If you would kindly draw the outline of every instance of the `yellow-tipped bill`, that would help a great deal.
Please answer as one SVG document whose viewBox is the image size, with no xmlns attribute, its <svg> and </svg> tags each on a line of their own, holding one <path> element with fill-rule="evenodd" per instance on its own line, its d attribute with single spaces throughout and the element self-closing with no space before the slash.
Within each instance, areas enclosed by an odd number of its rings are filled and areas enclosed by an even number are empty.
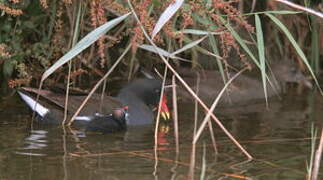
<svg viewBox="0 0 323 180">
<path fill-rule="evenodd" d="M 160 112 L 161 116 L 165 119 L 163 120 L 169 120 L 170 118 L 170 114 L 169 109 L 167 105 L 167 99 L 165 95 L 162 97 L 162 99 Z"/>
</svg>

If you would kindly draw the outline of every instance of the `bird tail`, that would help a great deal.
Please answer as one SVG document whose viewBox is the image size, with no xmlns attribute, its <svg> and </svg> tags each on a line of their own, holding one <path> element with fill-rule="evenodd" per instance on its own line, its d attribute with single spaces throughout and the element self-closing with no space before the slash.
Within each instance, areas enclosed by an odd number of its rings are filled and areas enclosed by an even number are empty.
<svg viewBox="0 0 323 180">
<path fill-rule="evenodd" d="M 37 101 L 32 98 L 26 94 L 20 91 L 18 91 L 18 93 L 23 101 L 27 104 L 29 108 L 30 108 L 40 116 L 43 118 L 46 114 L 50 112 L 50 110 L 37 102 Z"/>
</svg>

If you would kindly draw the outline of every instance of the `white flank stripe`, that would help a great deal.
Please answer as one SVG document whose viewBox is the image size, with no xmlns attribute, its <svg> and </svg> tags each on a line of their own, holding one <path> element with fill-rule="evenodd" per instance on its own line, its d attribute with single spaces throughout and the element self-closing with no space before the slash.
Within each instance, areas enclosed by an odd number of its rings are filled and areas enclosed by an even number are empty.
<svg viewBox="0 0 323 180">
<path fill-rule="evenodd" d="M 90 116 L 78 116 L 74 119 L 76 120 L 81 121 L 91 121 L 93 118 Z"/>
</svg>

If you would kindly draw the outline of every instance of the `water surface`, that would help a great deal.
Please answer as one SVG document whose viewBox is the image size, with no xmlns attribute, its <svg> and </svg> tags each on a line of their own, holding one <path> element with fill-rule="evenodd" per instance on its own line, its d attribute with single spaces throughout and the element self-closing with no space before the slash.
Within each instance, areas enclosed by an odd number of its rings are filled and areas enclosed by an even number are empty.
<svg viewBox="0 0 323 180">
<path fill-rule="evenodd" d="M 0 107 L 0 179 L 97 179 L 187 179 L 190 170 L 189 165 L 191 161 L 192 139 L 194 128 L 194 110 L 192 104 L 180 104 L 179 108 L 180 144 L 179 153 L 176 152 L 172 123 L 167 134 L 165 130 L 160 133 L 158 140 L 159 145 L 157 151 L 154 150 L 154 132 L 153 126 L 133 128 L 125 132 L 110 134 L 102 134 L 86 133 L 77 129 L 63 129 L 59 126 L 50 126 L 42 125 L 36 122 L 31 123 L 31 113 L 17 95 L 1 97 Z M 252 103 L 242 106 L 218 109 L 218 117 L 228 129 L 239 141 L 243 146 L 255 159 L 246 163 L 246 158 L 215 124 L 213 124 L 219 154 L 215 155 L 209 131 L 206 129 L 198 143 L 196 149 L 194 179 L 199 179 L 202 174 L 203 161 L 206 166 L 205 171 L 205 179 L 240 179 L 245 178 L 265 180 L 279 180 L 283 179 L 302 180 L 306 177 L 306 163 L 310 156 L 310 132 L 312 123 L 317 127 L 322 127 L 321 111 L 323 104 L 323 98 L 316 93 L 308 92 L 299 95 L 293 91 L 279 100 L 271 100 L 268 110 L 263 102 Z M 202 115 L 201 110 L 199 119 L 203 119 Z M 323 178 L 321 166 L 320 177 Z"/>
</svg>

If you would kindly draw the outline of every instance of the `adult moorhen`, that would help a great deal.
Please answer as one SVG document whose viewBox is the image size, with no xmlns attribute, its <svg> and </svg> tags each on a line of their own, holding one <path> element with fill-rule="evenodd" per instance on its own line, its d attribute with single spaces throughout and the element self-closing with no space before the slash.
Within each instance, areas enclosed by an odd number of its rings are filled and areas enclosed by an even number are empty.
<svg viewBox="0 0 323 180">
<path fill-rule="evenodd" d="M 138 79 L 131 82 L 122 88 L 116 97 L 105 96 L 102 103 L 102 109 L 100 111 L 101 95 L 97 94 L 93 94 L 89 100 L 75 120 L 76 124 L 84 124 L 87 130 L 96 130 L 104 132 L 110 132 L 122 130 L 125 130 L 127 126 L 132 126 L 149 124 L 153 123 L 154 117 L 153 108 L 157 107 L 159 102 L 162 83 L 160 80 L 154 79 Z M 25 103 L 41 117 L 41 122 L 56 124 L 60 123 L 63 118 L 63 114 L 65 98 L 65 95 L 56 93 L 46 90 L 39 90 L 32 88 L 23 88 L 23 90 L 17 91 Z M 80 95 L 69 95 L 68 112 L 69 116 L 76 111 L 80 104 L 82 103 L 86 96 Z M 163 117 L 167 119 L 170 118 L 165 96 L 162 99 L 162 105 L 161 112 Z M 42 100 L 47 100 L 38 103 L 26 92 L 38 94 L 42 97 Z M 56 108 L 47 108 L 46 105 L 54 105 Z"/>
<path fill-rule="evenodd" d="M 221 98 L 219 105 L 223 106 L 240 104 L 244 104 L 253 100 L 257 100 L 265 98 L 262 81 L 250 77 L 242 74 L 236 78 L 228 88 Z M 213 103 L 213 102 L 224 86 L 224 84 L 220 72 L 216 71 L 207 71 L 197 72 L 193 70 L 189 69 L 182 69 L 178 70 L 185 80 L 193 89 L 197 88 L 196 81 L 197 83 L 197 74 L 201 75 L 200 76 L 199 91 L 198 95 L 203 101 L 209 104 Z M 271 70 L 275 76 L 269 75 L 269 79 L 273 84 L 274 88 L 267 82 L 267 96 L 269 97 L 277 95 L 285 90 L 286 83 L 297 83 L 302 84 L 310 88 L 313 86 L 306 78 L 300 70 L 293 64 L 289 61 L 284 61 L 282 62 L 278 62 L 272 65 Z M 185 101 L 192 98 L 184 88 L 178 88 L 178 95 Z"/>
</svg>

